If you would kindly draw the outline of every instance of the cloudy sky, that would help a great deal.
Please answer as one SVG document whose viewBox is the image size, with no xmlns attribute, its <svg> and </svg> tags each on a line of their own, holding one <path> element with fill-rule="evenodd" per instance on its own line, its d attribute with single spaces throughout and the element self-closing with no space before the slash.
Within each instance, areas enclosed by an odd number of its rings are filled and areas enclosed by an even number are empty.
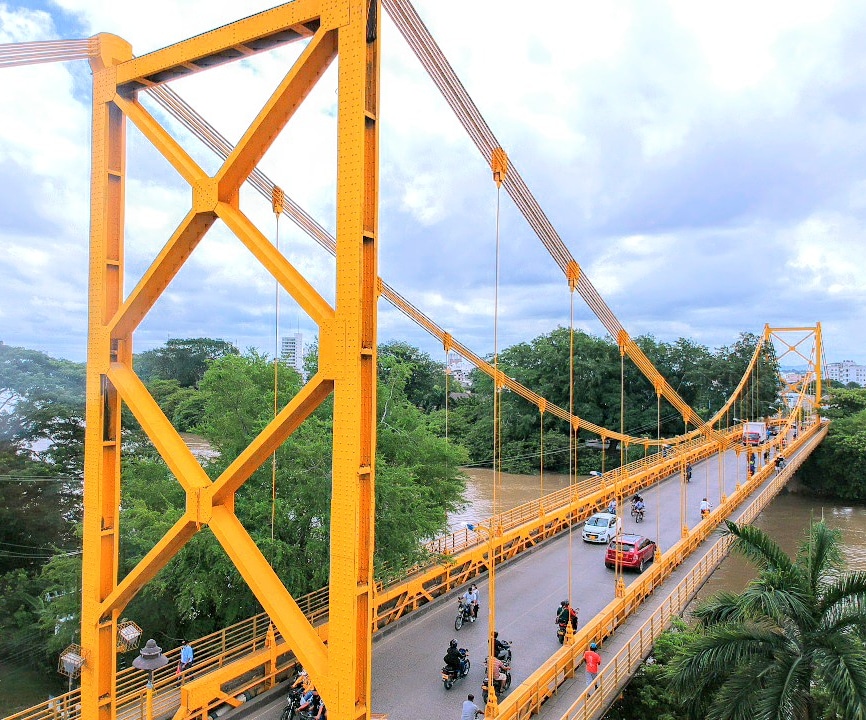
<svg viewBox="0 0 866 720">
<path fill-rule="evenodd" d="M 684 336 L 713 348 L 733 343 L 741 332 L 822 323 L 826 360 L 866 362 L 866 43 L 866 3 L 851 1 L 724 2 L 628 0 L 607 3 L 553 0 L 414 0 L 419 13 L 572 254 L 628 331 L 670 341 Z M 380 275 L 395 289 L 476 353 L 493 351 L 496 193 L 489 169 L 387 15 L 382 36 Z M 87 252 L 89 218 L 90 70 L 86 60 L 0 69 L 0 341 L 79 361 L 86 355 Z M 274 283 L 233 236 L 217 223 L 135 334 L 135 350 L 153 349 L 173 337 L 217 337 L 273 354 L 276 335 L 301 330 L 309 342 L 316 328 L 284 292 L 277 303 Z M 270 7 L 272 2 L 213 0 L 40 0 L 0 2 L 0 43 L 77 38 L 105 32 L 122 36 L 140 55 Z M 503 191 L 500 224 L 499 347 L 507 346 L 569 324 L 569 293 L 564 276 Z M 333 65 L 259 167 L 328 230 L 334 233 L 336 69 Z M 128 133 L 126 232 L 127 292 L 132 288 L 189 208 L 190 191 L 130 123 Z M 236 143 L 300 50 L 292 46 L 175 82 L 171 87 L 231 141 Z M 277 226 L 268 204 L 250 189 L 242 194 L 242 206 L 328 300 L 333 300 L 334 266 L 331 257 L 286 218 Z M 380 340 L 407 340 L 442 360 L 439 344 L 384 301 L 380 305 Z M 220 166 L 214 157 L 144 95 L 142 101 L 212 174 Z M 605 330 L 577 297 L 574 324 L 600 336 Z"/>
</svg>

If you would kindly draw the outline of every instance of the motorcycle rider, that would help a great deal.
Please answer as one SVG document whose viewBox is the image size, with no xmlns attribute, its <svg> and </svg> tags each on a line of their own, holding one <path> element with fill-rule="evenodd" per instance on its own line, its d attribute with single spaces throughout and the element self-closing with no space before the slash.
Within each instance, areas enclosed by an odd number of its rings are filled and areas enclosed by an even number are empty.
<svg viewBox="0 0 866 720">
<path fill-rule="evenodd" d="M 299 702 L 302 705 L 309 702 L 312 697 L 314 689 L 313 682 L 306 670 L 304 670 L 302 666 L 298 666 L 298 674 L 291 687 L 292 689 L 300 687 L 302 691 Z"/>
<path fill-rule="evenodd" d="M 449 646 L 443 659 L 448 669 L 457 677 L 461 676 L 462 666 L 462 659 L 458 649 L 457 642 L 454 638 L 449 642 Z"/>
<path fill-rule="evenodd" d="M 567 599 L 560 602 L 560 607 L 557 613 L 556 622 L 562 627 L 566 626 L 570 621 L 573 631 L 576 631 L 578 622 L 578 614 L 570 605 L 570 603 Z"/>
<path fill-rule="evenodd" d="M 706 497 L 701 500 L 700 506 L 700 512 L 702 517 L 709 514 L 711 510 L 711 506 Z"/>
<path fill-rule="evenodd" d="M 617 501 L 614 497 L 610 502 L 606 510 L 610 514 L 616 514 L 617 506 Z"/>
<path fill-rule="evenodd" d="M 478 594 L 476 585 L 471 584 L 461 597 L 462 601 L 467 608 L 469 608 L 469 618 L 470 622 L 474 622 L 477 618 L 478 612 Z"/>
<path fill-rule="evenodd" d="M 692 467 L 690 463 L 687 463 L 685 467 L 686 481 L 689 483 L 692 477 Z"/>
<path fill-rule="evenodd" d="M 509 648 L 509 644 L 499 640 L 498 637 L 498 631 L 494 631 L 494 655 L 499 658 L 501 652 L 505 656 Z"/>
<path fill-rule="evenodd" d="M 645 511 L 645 504 L 641 496 L 637 495 L 633 506 L 634 514 L 638 515 L 638 513 L 642 515 Z"/>
<path fill-rule="evenodd" d="M 297 707 L 298 715 L 300 716 L 301 711 L 307 710 L 309 715 L 316 711 L 316 717 L 319 718 L 322 716 L 323 704 L 320 696 L 318 692 L 315 688 L 312 688 L 309 699 L 303 702 Z"/>
<path fill-rule="evenodd" d="M 493 671 L 492 675 L 494 683 L 495 690 L 498 694 L 504 689 L 507 678 L 505 671 L 505 663 L 497 657 L 493 657 Z"/>
</svg>

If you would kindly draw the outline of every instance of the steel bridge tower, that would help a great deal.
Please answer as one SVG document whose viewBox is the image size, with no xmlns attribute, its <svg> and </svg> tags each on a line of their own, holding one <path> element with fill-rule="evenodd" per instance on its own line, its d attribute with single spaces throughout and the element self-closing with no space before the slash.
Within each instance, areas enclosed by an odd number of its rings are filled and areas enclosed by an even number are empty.
<svg viewBox="0 0 866 720">
<path fill-rule="evenodd" d="M 374 515 L 377 294 L 379 50 L 380 0 L 297 0 L 137 58 L 126 41 L 111 35 L 98 35 L 99 51 L 91 60 L 93 72 L 92 170 L 82 598 L 82 717 L 105 720 L 117 718 L 116 655 L 118 618 L 128 603 L 204 525 L 209 527 L 313 679 L 335 720 L 370 718 Z M 211 481 L 134 372 L 132 334 L 216 220 L 221 220 L 319 325 L 320 361 L 318 372 L 218 479 Z M 234 514 L 234 493 L 271 454 L 332 391 L 334 404 L 329 643 L 325 645 Z M 338 53 L 336 303 L 332 308 L 251 222 L 240 208 L 239 189 Z M 138 101 L 139 91 L 296 40 L 307 45 L 217 173 L 210 177 Z M 126 176 L 125 133 L 129 119 L 191 186 L 192 207 L 130 294 L 124 292 L 124 203 Z M 185 514 L 127 576 L 119 579 L 121 476 L 121 405 L 127 404 L 187 494 Z"/>
</svg>

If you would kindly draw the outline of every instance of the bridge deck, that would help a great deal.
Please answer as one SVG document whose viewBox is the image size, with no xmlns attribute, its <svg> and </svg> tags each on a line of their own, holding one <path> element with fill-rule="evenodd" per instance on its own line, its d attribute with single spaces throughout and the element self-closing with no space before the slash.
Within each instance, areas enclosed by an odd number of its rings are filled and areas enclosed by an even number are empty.
<svg viewBox="0 0 866 720">
<path fill-rule="evenodd" d="M 582 668 L 570 679 L 560 685 L 557 694 L 542 705 L 538 717 L 542 720 L 596 720 L 602 716 L 628 682 L 641 662 L 648 656 L 656 637 L 668 626 L 673 615 L 681 615 L 706 580 L 728 553 L 731 540 L 714 533 L 707 538 L 668 578 L 617 630 L 603 645 L 603 666 L 598 676 L 599 690 L 587 699 L 585 678 Z M 819 435 L 806 441 L 789 458 L 785 469 L 778 474 L 772 473 L 744 502 L 728 515 L 728 519 L 737 522 L 750 522 L 768 505 L 823 437 Z"/>
<path fill-rule="evenodd" d="M 453 625 L 456 606 L 454 593 L 449 601 L 432 603 L 378 634 L 373 647 L 373 710 L 387 714 L 389 720 L 426 720 L 459 715 L 460 704 L 470 692 L 480 701 L 487 628 L 486 581 L 477 582 L 483 601 L 479 621 L 455 632 Z M 551 685 L 544 673 L 562 651 L 555 638 L 554 612 L 559 600 L 568 595 L 570 567 L 573 603 L 582 609 L 577 641 L 586 626 L 592 626 L 614 600 L 614 573 L 603 566 L 603 546 L 582 544 L 578 531 L 550 541 L 497 568 L 497 624 L 501 636 L 514 641 L 513 687 L 503 700 L 524 693 L 540 675 Z M 690 556 L 602 644 L 604 667 L 599 676 L 601 688 L 585 706 L 581 698 L 585 687 L 582 668 L 570 666 L 575 678 L 566 680 L 540 708 L 543 718 L 598 718 L 652 647 L 653 638 L 645 625 L 655 612 L 658 616 L 652 627 L 659 632 L 667 625 L 672 614 L 678 614 L 727 552 L 726 543 L 713 534 Z M 727 495 L 745 478 L 745 457 L 730 450 L 721 464 L 715 457 L 695 465 L 692 482 L 685 486 L 687 523 L 693 530 L 699 523 L 698 503 L 706 494 L 714 506 L 718 505 L 722 478 Z M 644 493 L 649 507 L 646 522 L 637 526 L 627 515 L 624 529 L 660 538 L 663 551 L 672 547 L 680 540 L 680 484 L 677 475 Z M 473 664 L 469 676 L 447 692 L 438 679 L 442 656 L 451 637 L 469 649 Z M 796 466 L 796 456 L 791 457 L 788 470 L 777 477 L 773 472 L 730 517 L 737 520 L 745 513 L 756 514 L 785 482 Z M 284 694 L 278 691 L 270 703 L 239 709 L 223 717 L 242 715 L 260 720 L 278 717 Z M 625 577 L 628 587 L 643 577 L 629 572 Z M 670 589 L 682 585 L 673 600 Z M 613 661 L 621 649 L 626 655 Z M 766 489 L 775 482 L 771 495 Z"/>
</svg>

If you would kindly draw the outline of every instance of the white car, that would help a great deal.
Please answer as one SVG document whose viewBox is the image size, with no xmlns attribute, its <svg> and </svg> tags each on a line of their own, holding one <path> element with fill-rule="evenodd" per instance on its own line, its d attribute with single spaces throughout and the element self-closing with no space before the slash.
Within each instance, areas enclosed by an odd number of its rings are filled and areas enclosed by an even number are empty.
<svg viewBox="0 0 866 720">
<path fill-rule="evenodd" d="M 601 512 L 595 514 L 588 519 L 584 525 L 582 533 L 582 539 L 586 542 L 602 543 L 606 544 L 617 534 L 622 531 L 622 521 L 616 515 L 605 512 Z"/>
</svg>

